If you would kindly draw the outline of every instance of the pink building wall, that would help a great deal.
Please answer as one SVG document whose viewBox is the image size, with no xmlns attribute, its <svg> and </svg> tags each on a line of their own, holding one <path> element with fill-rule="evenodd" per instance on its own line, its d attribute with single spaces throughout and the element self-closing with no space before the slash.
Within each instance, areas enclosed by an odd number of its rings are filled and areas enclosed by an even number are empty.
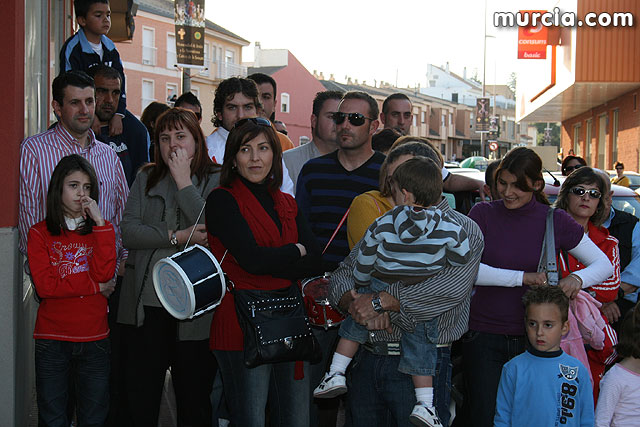
<svg viewBox="0 0 640 427">
<path fill-rule="evenodd" d="M 325 90 L 324 86 L 302 65 L 292 53 L 288 51 L 288 65 L 284 68 L 273 73 L 272 77 L 276 80 L 278 105 L 276 107 L 276 119 L 280 120 L 286 124 L 289 137 L 296 146 L 298 146 L 302 135 L 311 139 L 310 117 L 312 112 L 312 104 L 315 97 L 316 93 Z M 289 112 L 281 112 L 281 94 L 288 93 L 290 101 L 290 107 Z"/>
</svg>

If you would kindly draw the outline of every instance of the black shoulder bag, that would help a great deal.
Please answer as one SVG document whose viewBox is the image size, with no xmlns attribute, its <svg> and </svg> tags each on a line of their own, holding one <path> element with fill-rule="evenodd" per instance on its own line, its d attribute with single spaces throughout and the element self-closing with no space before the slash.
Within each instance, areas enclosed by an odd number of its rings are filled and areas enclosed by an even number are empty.
<svg viewBox="0 0 640 427">
<path fill-rule="evenodd" d="M 258 290 L 234 289 L 235 306 L 239 322 L 244 335 L 244 361 L 246 366 L 250 368 L 269 363 L 296 361 L 318 361 L 321 351 L 318 343 L 310 328 L 302 297 L 299 288 L 295 283 L 288 287 L 275 290 Z"/>
</svg>

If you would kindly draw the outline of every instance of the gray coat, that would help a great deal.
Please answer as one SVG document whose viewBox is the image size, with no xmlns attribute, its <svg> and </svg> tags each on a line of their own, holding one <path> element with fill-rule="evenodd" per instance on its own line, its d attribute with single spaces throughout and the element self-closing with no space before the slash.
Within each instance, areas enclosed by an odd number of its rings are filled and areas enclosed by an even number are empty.
<svg viewBox="0 0 640 427">
<path fill-rule="evenodd" d="M 184 229 L 194 224 L 209 193 L 219 185 L 219 172 L 210 174 L 198 186 L 196 176 L 192 177 L 193 185 L 178 191 L 173 179 L 169 173 L 162 179 L 146 194 L 145 191 L 149 170 L 145 169 L 138 174 L 132 186 L 121 224 L 123 244 L 130 252 L 125 264 L 125 274 L 122 282 L 117 319 L 119 323 L 140 326 L 144 323 L 144 310 L 141 301 L 143 286 L 153 286 L 152 271 L 157 260 L 170 256 L 183 249 L 180 245 L 177 249 L 171 245 L 168 233 L 169 229 L 176 229 L 176 211 L 180 210 L 178 229 Z M 202 340 L 208 338 L 213 311 L 192 320 L 178 321 L 178 340 Z M 199 222 L 204 224 L 204 212 Z"/>
</svg>

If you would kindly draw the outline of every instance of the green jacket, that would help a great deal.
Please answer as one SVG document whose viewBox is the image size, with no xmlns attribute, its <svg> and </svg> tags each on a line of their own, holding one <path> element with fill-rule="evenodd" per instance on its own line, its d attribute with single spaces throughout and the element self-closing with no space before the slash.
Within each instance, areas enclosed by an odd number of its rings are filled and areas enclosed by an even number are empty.
<svg viewBox="0 0 640 427">
<path fill-rule="evenodd" d="M 144 323 L 144 310 L 141 301 L 143 286 L 153 286 L 152 275 L 153 267 L 159 259 L 170 256 L 185 248 L 181 247 L 176 248 L 171 245 L 168 233 L 169 229 L 184 229 L 194 224 L 210 192 L 219 185 L 219 172 L 212 173 L 198 185 L 196 176 L 192 177 L 193 185 L 178 191 L 174 181 L 169 173 L 162 179 L 146 195 L 145 191 L 149 169 L 145 169 L 138 174 L 132 186 L 121 224 L 123 244 L 130 252 L 125 264 L 125 273 L 121 287 L 117 321 L 124 324 L 140 326 Z M 180 321 L 178 325 L 178 340 L 208 340 L 213 311 L 191 320 Z M 204 212 L 199 222 L 204 224 Z"/>
</svg>

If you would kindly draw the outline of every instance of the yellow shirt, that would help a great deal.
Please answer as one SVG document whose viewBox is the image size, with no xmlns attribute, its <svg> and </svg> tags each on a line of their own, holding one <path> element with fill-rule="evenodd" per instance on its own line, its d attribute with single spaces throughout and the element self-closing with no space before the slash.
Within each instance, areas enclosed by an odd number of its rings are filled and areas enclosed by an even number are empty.
<svg viewBox="0 0 640 427">
<path fill-rule="evenodd" d="M 615 177 L 611 178 L 611 183 L 617 185 L 628 187 L 630 186 L 630 181 L 628 177 L 624 175 L 621 177 Z"/>
<path fill-rule="evenodd" d="M 349 247 L 351 250 L 359 240 L 361 240 L 369 226 L 373 223 L 373 221 L 391 209 L 393 205 L 388 198 L 382 196 L 378 190 L 372 190 L 357 196 L 352 202 L 347 219 L 347 235 Z"/>
</svg>

